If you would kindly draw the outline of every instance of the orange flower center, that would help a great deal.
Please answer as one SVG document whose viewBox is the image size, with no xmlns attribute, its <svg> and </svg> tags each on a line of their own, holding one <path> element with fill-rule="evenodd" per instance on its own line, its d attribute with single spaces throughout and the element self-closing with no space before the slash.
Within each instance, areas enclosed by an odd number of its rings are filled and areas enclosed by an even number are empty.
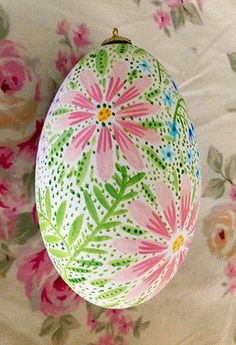
<svg viewBox="0 0 236 345">
<path fill-rule="evenodd" d="M 184 236 L 181 234 L 177 236 L 172 245 L 172 249 L 174 253 L 178 251 L 184 243 Z"/>
<path fill-rule="evenodd" d="M 101 121 L 107 121 L 110 117 L 112 113 L 112 112 L 109 108 L 105 107 L 104 107 L 100 109 L 98 113 L 98 120 Z"/>
</svg>

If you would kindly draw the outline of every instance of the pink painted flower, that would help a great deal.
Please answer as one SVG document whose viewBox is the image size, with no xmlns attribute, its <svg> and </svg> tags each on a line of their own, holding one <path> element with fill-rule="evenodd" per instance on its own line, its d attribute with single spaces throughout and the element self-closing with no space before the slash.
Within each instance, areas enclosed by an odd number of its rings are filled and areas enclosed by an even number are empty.
<svg viewBox="0 0 236 345">
<path fill-rule="evenodd" d="M 96 345 L 114 345 L 112 334 L 108 333 L 107 333 L 104 335 L 100 336 L 98 342 L 97 340 Z"/>
<path fill-rule="evenodd" d="M 170 17 L 168 13 L 163 11 L 157 10 L 156 13 L 154 13 L 153 17 L 154 21 L 158 24 L 160 29 L 167 29 L 167 28 L 170 24 Z"/>
<path fill-rule="evenodd" d="M 174 9 L 178 8 L 181 4 L 181 0 L 165 0 L 166 5 L 170 8 Z"/>
<path fill-rule="evenodd" d="M 95 318 L 94 314 L 91 312 L 90 311 L 87 315 L 87 324 L 90 328 L 91 332 L 92 332 L 97 329 L 100 324 L 100 322 L 96 319 Z"/>
<path fill-rule="evenodd" d="M 236 200 L 236 187 L 234 186 L 233 186 L 230 191 L 230 196 L 231 200 L 235 202 Z"/>
<path fill-rule="evenodd" d="M 65 78 L 67 75 L 74 66 L 74 65 L 85 55 L 81 53 L 78 55 L 74 54 L 70 54 L 60 51 L 59 50 L 58 55 L 56 61 L 56 67 L 59 72 L 62 73 L 62 74 Z"/>
<path fill-rule="evenodd" d="M 225 273 L 228 279 L 232 280 L 232 279 L 236 278 L 236 264 L 235 266 L 232 262 L 228 262 L 225 270 Z"/>
<path fill-rule="evenodd" d="M 68 285 L 64 281 L 58 274 L 49 277 L 46 281 L 42 287 L 41 292 L 41 298 L 40 309 L 46 316 L 51 315 L 62 315 L 73 311 L 77 309 L 78 305 L 80 304 L 82 300 L 80 296 L 70 289 Z"/>
<path fill-rule="evenodd" d="M 175 201 L 173 193 L 165 183 L 159 182 L 156 187 L 158 203 L 162 209 L 162 217 L 159 216 L 156 211 L 141 200 L 136 200 L 132 202 L 129 208 L 130 216 L 142 227 L 157 237 L 155 241 L 148 240 L 118 239 L 113 241 L 115 247 L 119 250 L 125 253 L 132 254 L 151 255 L 147 259 L 122 270 L 115 275 L 115 281 L 120 284 L 139 278 L 143 279 L 139 285 L 128 293 L 127 297 L 131 299 L 135 299 L 139 297 L 151 286 L 158 283 L 157 287 L 154 294 L 158 292 L 168 283 L 175 273 L 181 266 L 187 251 L 191 243 L 192 237 L 194 232 L 196 219 L 199 207 L 199 195 L 191 208 L 191 184 L 188 176 L 183 176 L 181 186 L 181 196 L 178 210 Z M 180 219 L 178 219 L 178 213 L 180 213 Z"/>
<path fill-rule="evenodd" d="M 128 65 L 122 61 L 118 61 L 115 65 L 111 73 L 106 92 L 103 94 L 100 85 L 93 73 L 87 69 L 83 70 L 80 74 L 80 80 L 82 85 L 86 91 L 86 96 L 78 91 L 67 91 L 61 97 L 61 102 L 67 104 L 75 106 L 75 110 L 56 118 L 52 129 L 56 132 L 60 132 L 68 128 L 73 127 L 77 128 L 80 123 L 87 122 L 83 129 L 77 130 L 69 146 L 65 151 L 65 160 L 71 163 L 78 160 L 84 151 L 88 148 L 88 144 L 97 132 L 99 132 L 96 147 L 96 166 L 98 174 L 101 179 L 106 180 L 112 176 L 114 168 L 114 146 L 116 142 L 122 153 L 131 167 L 138 171 L 142 170 L 144 166 L 141 154 L 130 137 L 133 136 L 151 143 L 160 144 L 160 135 L 153 129 L 144 128 L 139 124 L 129 119 L 135 119 L 157 113 L 161 108 L 157 105 L 153 105 L 145 101 L 137 101 L 128 105 L 125 104 L 134 100 L 138 97 L 143 94 L 152 83 L 152 77 L 145 75 L 123 90 L 127 74 Z"/>
<path fill-rule="evenodd" d="M 122 315 L 120 319 L 119 320 L 118 329 L 120 333 L 125 335 L 126 334 L 128 333 L 133 326 L 133 321 L 129 319 L 126 318 Z"/>
<path fill-rule="evenodd" d="M 63 19 L 63 20 L 57 22 L 56 34 L 57 33 L 59 35 L 66 35 L 68 34 L 70 29 L 70 25 L 67 20 Z"/>
<path fill-rule="evenodd" d="M 124 311 L 120 309 L 109 309 L 111 310 L 107 310 L 105 314 L 107 318 L 108 317 L 109 318 L 111 323 L 114 324 L 118 322 L 119 320 L 120 314 Z"/>
<path fill-rule="evenodd" d="M 6 170 L 10 168 L 13 164 L 13 160 L 14 152 L 13 150 L 7 147 L 3 146 L 1 146 L 0 149 L 0 167 Z"/>
<path fill-rule="evenodd" d="M 85 23 L 81 23 L 83 24 L 77 25 L 77 30 L 74 30 L 73 33 L 74 33 L 73 40 L 76 46 L 80 48 L 81 47 L 85 47 L 91 44 L 88 35 L 89 37 L 90 31 L 88 27 Z"/>
</svg>

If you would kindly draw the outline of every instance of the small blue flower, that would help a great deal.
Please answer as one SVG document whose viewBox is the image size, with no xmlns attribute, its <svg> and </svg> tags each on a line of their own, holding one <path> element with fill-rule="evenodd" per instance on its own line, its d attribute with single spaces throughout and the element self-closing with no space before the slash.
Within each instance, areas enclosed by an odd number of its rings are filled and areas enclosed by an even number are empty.
<svg viewBox="0 0 236 345">
<path fill-rule="evenodd" d="M 201 175 L 200 169 L 199 166 L 196 170 L 196 176 L 198 179 Z"/>
<path fill-rule="evenodd" d="M 187 164 L 191 165 L 193 160 L 192 150 L 190 149 L 188 149 L 186 153 L 186 160 Z"/>
<path fill-rule="evenodd" d="M 175 82 L 173 80 L 171 81 L 174 88 L 177 92 L 179 91 L 177 86 Z"/>
<path fill-rule="evenodd" d="M 173 98 L 172 100 L 171 93 L 168 91 L 164 91 L 164 101 L 167 106 L 172 107 L 172 106 L 174 103 Z"/>
<path fill-rule="evenodd" d="M 190 141 L 194 140 L 195 136 L 195 130 L 193 124 L 191 123 L 188 129 L 188 133 L 189 141 Z"/>
<path fill-rule="evenodd" d="M 161 150 L 162 156 L 163 158 L 169 161 L 173 161 L 172 160 L 174 156 L 174 153 L 170 145 L 169 144 L 166 148 L 162 148 Z"/>
<path fill-rule="evenodd" d="M 168 122 L 169 133 L 170 135 L 174 140 L 175 142 L 179 133 L 179 131 L 178 131 L 176 122 L 175 121 L 173 122 Z"/>
<path fill-rule="evenodd" d="M 142 59 L 138 65 L 139 65 L 139 66 L 143 71 L 151 73 L 151 69 L 150 65 L 147 61 L 143 60 Z"/>
</svg>

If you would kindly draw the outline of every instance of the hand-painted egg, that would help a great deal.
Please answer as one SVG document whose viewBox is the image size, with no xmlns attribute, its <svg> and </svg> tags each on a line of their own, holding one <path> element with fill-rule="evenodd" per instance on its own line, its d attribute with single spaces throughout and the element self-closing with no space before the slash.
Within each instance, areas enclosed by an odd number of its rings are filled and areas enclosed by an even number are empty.
<svg viewBox="0 0 236 345">
<path fill-rule="evenodd" d="M 37 156 L 36 181 L 37 210 L 43 239 L 51 259 L 60 275 L 76 293 L 92 303 L 107 308 L 124 308 L 134 306 L 146 301 L 159 292 L 171 279 L 180 268 L 192 241 L 198 212 L 200 195 L 200 172 L 199 153 L 196 142 L 194 127 L 189 117 L 185 102 L 180 94 L 176 85 L 160 62 L 145 50 L 127 43 L 114 43 L 106 45 L 84 57 L 72 70 L 58 91 L 48 113 L 41 137 Z"/>
</svg>

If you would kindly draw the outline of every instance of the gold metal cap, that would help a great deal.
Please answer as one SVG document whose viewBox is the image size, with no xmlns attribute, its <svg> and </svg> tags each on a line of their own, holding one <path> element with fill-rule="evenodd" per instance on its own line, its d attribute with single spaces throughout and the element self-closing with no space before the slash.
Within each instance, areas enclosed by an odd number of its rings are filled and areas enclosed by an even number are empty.
<svg viewBox="0 0 236 345">
<path fill-rule="evenodd" d="M 121 36 L 119 36 L 118 29 L 114 27 L 112 32 L 113 36 L 107 39 L 102 42 L 102 46 L 107 44 L 120 43 L 127 43 L 132 44 L 131 40 L 125 37 Z"/>
</svg>

